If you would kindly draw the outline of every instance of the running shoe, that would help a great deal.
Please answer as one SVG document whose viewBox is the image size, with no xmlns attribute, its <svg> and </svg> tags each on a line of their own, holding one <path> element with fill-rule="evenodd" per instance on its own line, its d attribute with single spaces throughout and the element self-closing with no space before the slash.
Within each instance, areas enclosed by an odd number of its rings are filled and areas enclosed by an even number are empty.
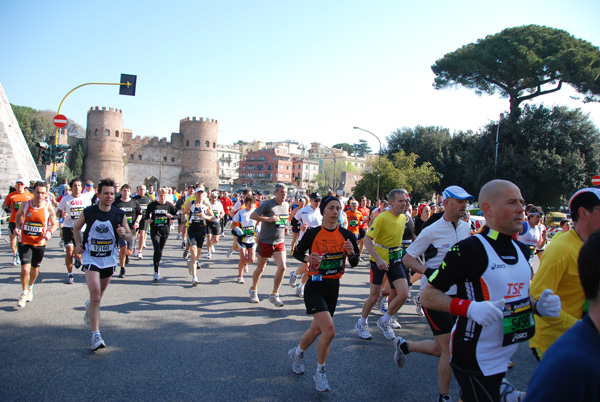
<svg viewBox="0 0 600 402">
<path fill-rule="evenodd" d="M 298 285 L 296 288 L 296 295 L 301 298 L 305 297 L 304 296 L 304 287 L 302 285 Z"/>
<path fill-rule="evenodd" d="M 68 284 L 74 284 L 74 276 L 72 275 L 68 275 L 67 279 L 65 283 Z"/>
<path fill-rule="evenodd" d="M 128 255 L 126 255 L 125 263 L 127 266 L 130 262 L 130 259 Z"/>
<path fill-rule="evenodd" d="M 213 258 L 212 257 L 212 255 L 210 251 L 206 254 L 206 258 L 209 259 Z"/>
<path fill-rule="evenodd" d="M 197 260 L 196 263 L 196 267 L 197 269 L 201 269 L 201 264 L 199 260 Z"/>
<path fill-rule="evenodd" d="M 178 233 L 176 239 L 177 240 L 181 240 L 181 235 L 182 234 Z"/>
<path fill-rule="evenodd" d="M 278 307 L 283 307 L 284 305 L 280 299 L 278 293 L 274 293 L 276 294 L 272 294 L 269 298 L 269 301 L 273 304 Z"/>
<path fill-rule="evenodd" d="M 227 252 L 227 257 L 230 258 L 233 252 L 233 247 L 230 247 L 228 251 Z"/>
<path fill-rule="evenodd" d="M 198 278 L 195 276 L 194 275 L 192 282 L 192 286 L 195 287 L 199 284 Z"/>
<path fill-rule="evenodd" d="M 186 242 L 184 241 L 182 241 L 182 248 L 185 249 L 186 247 Z"/>
<path fill-rule="evenodd" d="M 257 294 L 257 290 L 254 290 L 250 288 L 249 291 L 250 298 L 250 302 L 255 303 L 259 303 L 260 301 Z"/>
<path fill-rule="evenodd" d="M 74 264 L 75 268 L 79 269 L 80 267 L 81 269 L 82 264 L 81 259 L 77 258 L 74 259 Z"/>
<path fill-rule="evenodd" d="M 500 388 L 500 401 L 503 402 L 511 401 L 515 401 L 521 402 L 525 397 L 524 393 L 517 390 L 504 378 L 502 381 Z"/>
<path fill-rule="evenodd" d="M 247 273 L 249 272 L 248 266 L 246 264 L 244 267 L 244 272 Z"/>
<path fill-rule="evenodd" d="M 327 374 L 325 370 L 319 371 L 318 369 L 314 377 L 313 376 L 315 383 L 316 389 L 321 392 L 324 392 L 332 390 L 331 389 L 328 382 L 327 378 Z"/>
<path fill-rule="evenodd" d="M 153 283 L 154 282 L 158 282 L 159 280 L 159 275 L 158 273 L 154 273 Z"/>
<path fill-rule="evenodd" d="M 28 289 L 26 300 L 26 302 L 31 302 L 33 299 L 33 291 L 32 289 Z"/>
<path fill-rule="evenodd" d="M 440 395 L 438 399 L 438 402 L 451 402 L 451 398 L 450 395 L 444 394 L 446 395 Z"/>
<path fill-rule="evenodd" d="M 142 251 L 140 250 L 137 254 L 137 258 L 140 260 L 144 259 L 143 258 Z"/>
<path fill-rule="evenodd" d="M 64 241 L 61 239 L 59 242 L 59 248 L 64 248 Z"/>
<path fill-rule="evenodd" d="M 290 359 L 293 362 L 292 369 L 294 373 L 300 375 L 304 374 L 304 352 L 303 352 L 298 355 L 296 353 L 297 348 L 295 347 L 288 351 L 288 355 Z"/>
<path fill-rule="evenodd" d="M 372 339 L 372 335 L 370 333 L 367 322 L 364 325 L 360 325 L 358 321 L 355 325 L 355 329 L 358 333 L 361 339 L 370 340 Z"/>
<path fill-rule="evenodd" d="M 214 245 L 211 245 L 211 253 L 215 253 L 216 252 L 215 249 Z"/>
<path fill-rule="evenodd" d="M 95 351 L 102 348 L 105 348 L 106 346 L 100 334 L 96 334 L 92 335 L 92 351 Z"/>
<path fill-rule="evenodd" d="M 88 309 L 89 311 L 90 300 L 87 300 L 85 304 L 85 313 L 83 319 L 84 323 L 87 325 L 89 325 L 90 324 L 89 313 Z"/>
<path fill-rule="evenodd" d="M 395 338 L 395 334 L 391 326 L 389 321 L 385 323 L 381 322 L 383 317 L 380 317 L 377 322 L 377 326 L 382 330 L 384 335 L 387 339 L 391 340 Z"/>
<path fill-rule="evenodd" d="M 28 291 L 24 291 L 20 296 L 17 303 L 17 306 L 21 308 L 26 306 L 27 292 Z"/>
<path fill-rule="evenodd" d="M 514 368 L 515 364 L 511 361 L 509 359 L 508 368 L 509 369 L 510 369 Z"/>
<path fill-rule="evenodd" d="M 392 316 L 392 317 L 389 322 L 392 329 L 399 329 L 401 328 L 401 324 L 397 321 L 396 317 Z"/>
<path fill-rule="evenodd" d="M 394 356 L 394 360 L 395 364 L 399 367 L 403 367 L 405 363 L 406 358 L 406 354 L 401 350 L 401 345 L 407 342 L 401 337 L 399 336 L 394 339 L 394 341 L 396 350 L 395 351 Z"/>
<path fill-rule="evenodd" d="M 183 259 L 187 259 L 189 257 L 190 253 L 190 251 L 189 250 L 185 250 L 183 254 Z"/>
<path fill-rule="evenodd" d="M 296 283 L 297 279 L 295 273 L 297 272 L 294 270 L 295 271 L 291 271 L 290 275 L 289 282 L 290 287 L 294 288 L 296 285 Z"/>
<path fill-rule="evenodd" d="M 240 277 L 237 278 L 237 283 L 239 284 L 243 284 L 245 283 L 244 278 L 240 276 Z"/>
<path fill-rule="evenodd" d="M 15 256 L 14 254 L 13 259 L 11 263 L 13 265 L 18 265 L 18 258 L 16 254 Z"/>
<path fill-rule="evenodd" d="M 383 314 L 387 313 L 388 309 L 388 303 L 387 296 L 385 296 L 382 300 L 380 306 L 380 310 L 381 314 Z"/>
<path fill-rule="evenodd" d="M 125 276 L 125 270 L 126 269 L 122 268 L 121 267 L 120 272 L 118 276 L 120 278 L 124 278 Z"/>
<path fill-rule="evenodd" d="M 415 304 L 416 314 L 420 316 L 423 316 L 424 314 L 421 303 L 420 302 L 420 295 L 416 295 L 413 299 Z"/>
</svg>

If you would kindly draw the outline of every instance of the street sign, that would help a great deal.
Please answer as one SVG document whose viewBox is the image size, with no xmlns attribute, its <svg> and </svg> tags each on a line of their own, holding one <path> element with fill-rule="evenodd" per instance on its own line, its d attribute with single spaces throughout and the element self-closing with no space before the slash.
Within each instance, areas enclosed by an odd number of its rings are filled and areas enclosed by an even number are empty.
<svg viewBox="0 0 600 402">
<path fill-rule="evenodd" d="M 592 180 L 592 184 L 595 186 L 599 186 L 600 184 L 600 175 L 597 175 L 593 176 Z"/>
<path fill-rule="evenodd" d="M 56 115 L 53 120 L 54 124 L 57 128 L 64 128 L 68 123 L 68 122 L 67 118 L 63 115 L 59 114 L 60 115 Z"/>
</svg>

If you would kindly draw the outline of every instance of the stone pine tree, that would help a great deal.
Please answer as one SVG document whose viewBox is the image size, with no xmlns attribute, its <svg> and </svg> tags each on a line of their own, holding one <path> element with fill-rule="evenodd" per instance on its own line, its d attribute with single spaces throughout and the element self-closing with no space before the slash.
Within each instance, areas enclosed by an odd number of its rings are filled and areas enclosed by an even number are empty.
<svg viewBox="0 0 600 402">
<path fill-rule="evenodd" d="M 83 148 L 83 144 L 80 138 L 75 145 L 73 151 L 71 166 L 71 172 L 75 178 L 82 178 L 84 162 L 84 156 L 85 156 Z"/>
<path fill-rule="evenodd" d="M 497 92 L 503 97 L 509 99 L 511 120 L 516 121 L 520 114 L 519 105 L 525 101 L 560 90 L 564 84 L 568 84 L 584 97 L 583 102 L 600 101 L 600 49 L 589 42 L 575 37 L 563 30 L 537 25 L 529 25 L 520 27 L 508 28 L 496 34 L 466 45 L 442 57 L 431 67 L 436 77 L 433 85 L 437 90 L 452 86 L 463 86 L 473 90 L 478 94 L 493 94 Z"/>
</svg>

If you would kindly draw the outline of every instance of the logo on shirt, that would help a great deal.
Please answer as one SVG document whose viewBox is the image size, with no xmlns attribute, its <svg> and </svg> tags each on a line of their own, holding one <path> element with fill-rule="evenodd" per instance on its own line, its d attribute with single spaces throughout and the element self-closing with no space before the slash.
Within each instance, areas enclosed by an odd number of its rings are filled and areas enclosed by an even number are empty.
<svg viewBox="0 0 600 402">
<path fill-rule="evenodd" d="M 491 267 L 492 270 L 504 268 L 506 268 L 506 264 L 499 264 L 493 263 Z"/>
<path fill-rule="evenodd" d="M 109 231 L 109 227 L 107 226 L 96 226 L 95 230 L 96 230 L 97 233 L 107 233 Z"/>
</svg>

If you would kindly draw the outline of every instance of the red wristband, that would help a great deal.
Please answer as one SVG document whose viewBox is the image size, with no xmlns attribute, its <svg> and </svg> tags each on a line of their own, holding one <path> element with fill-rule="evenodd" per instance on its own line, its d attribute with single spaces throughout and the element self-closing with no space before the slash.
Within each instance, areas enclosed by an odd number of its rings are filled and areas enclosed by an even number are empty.
<svg viewBox="0 0 600 402">
<path fill-rule="evenodd" d="M 467 317 L 467 313 L 469 306 L 472 301 L 464 299 L 456 298 L 454 298 L 451 303 L 450 308 L 450 313 L 454 315 L 462 316 Z"/>
</svg>

